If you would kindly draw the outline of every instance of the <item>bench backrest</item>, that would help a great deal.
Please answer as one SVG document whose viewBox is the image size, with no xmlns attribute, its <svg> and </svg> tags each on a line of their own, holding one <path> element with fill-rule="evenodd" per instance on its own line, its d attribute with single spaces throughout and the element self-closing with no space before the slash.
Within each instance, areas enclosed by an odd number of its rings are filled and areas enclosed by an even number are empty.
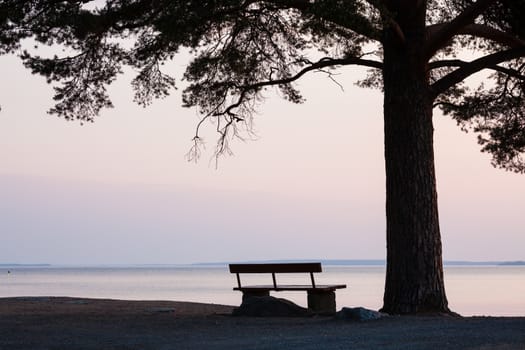
<svg viewBox="0 0 525 350">
<path fill-rule="evenodd" d="M 321 263 L 317 262 L 313 263 L 272 263 L 250 264 L 230 264 L 229 266 L 230 272 L 236 274 L 238 284 L 238 288 L 241 288 L 240 273 L 272 273 L 273 287 L 277 289 L 277 284 L 275 274 L 278 273 L 309 273 L 311 279 L 312 287 L 316 287 L 313 273 L 322 271 Z"/>
<path fill-rule="evenodd" d="M 321 263 L 273 263 L 251 264 L 230 264 L 229 267 L 231 273 L 301 273 L 318 272 L 322 272 Z"/>
</svg>

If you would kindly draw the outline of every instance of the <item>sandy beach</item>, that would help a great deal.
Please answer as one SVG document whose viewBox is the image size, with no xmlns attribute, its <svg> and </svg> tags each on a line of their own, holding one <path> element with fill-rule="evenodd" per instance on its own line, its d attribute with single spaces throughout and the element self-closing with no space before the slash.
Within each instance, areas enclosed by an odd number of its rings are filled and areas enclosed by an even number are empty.
<svg viewBox="0 0 525 350">
<path fill-rule="evenodd" d="M 364 322 L 336 320 L 332 317 L 271 318 L 231 317 L 232 306 L 166 301 L 133 301 L 53 297 L 0 298 L 0 350 L 31 349 L 120 349 L 340 349 L 461 349 L 498 350 L 525 349 L 525 317 L 506 318 L 502 317 L 469 317 L 463 318 L 432 316 L 389 317 L 378 320 Z"/>
</svg>

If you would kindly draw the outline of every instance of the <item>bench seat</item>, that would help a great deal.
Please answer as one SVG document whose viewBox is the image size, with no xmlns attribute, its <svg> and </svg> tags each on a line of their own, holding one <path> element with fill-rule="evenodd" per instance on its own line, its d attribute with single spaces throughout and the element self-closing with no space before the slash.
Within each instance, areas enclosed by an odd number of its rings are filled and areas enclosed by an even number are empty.
<svg viewBox="0 0 525 350">
<path fill-rule="evenodd" d="M 346 285 L 342 284 L 336 285 L 317 285 L 313 288 L 312 285 L 278 285 L 275 287 L 272 285 L 257 285 L 251 286 L 233 287 L 234 290 L 251 292 L 249 291 L 259 291 L 263 290 L 274 291 L 317 291 L 321 292 L 326 291 L 334 291 L 338 289 L 346 288 Z"/>
</svg>

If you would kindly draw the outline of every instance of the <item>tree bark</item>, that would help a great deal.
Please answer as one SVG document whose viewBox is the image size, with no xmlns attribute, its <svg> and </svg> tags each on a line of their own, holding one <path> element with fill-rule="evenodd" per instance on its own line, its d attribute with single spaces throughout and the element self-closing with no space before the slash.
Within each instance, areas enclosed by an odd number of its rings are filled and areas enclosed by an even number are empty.
<svg viewBox="0 0 525 350">
<path fill-rule="evenodd" d="M 387 265 L 383 311 L 392 314 L 401 314 L 427 312 L 449 312 L 444 286 L 442 260 L 442 251 L 439 224 L 433 146 L 432 102 L 423 47 L 424 37 L 415 33 L 420 33 L 417 29 L 412 32 L 410 27 L 403 26 L 405 36 L 402 42 L 394 31 L 386 32 L 383 42 L 384 46 L 384 110 L 387 240 Z M 412 18 L 410 23 L 415 24 Z"/>
</svg>

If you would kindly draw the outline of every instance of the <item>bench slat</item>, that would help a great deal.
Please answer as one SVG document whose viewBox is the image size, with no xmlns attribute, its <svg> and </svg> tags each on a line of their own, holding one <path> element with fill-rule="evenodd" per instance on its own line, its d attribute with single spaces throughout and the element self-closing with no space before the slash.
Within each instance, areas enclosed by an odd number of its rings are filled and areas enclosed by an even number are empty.
<svg viewBox="0 0 525 350">
<path fill-rule="evenodd" d="M 254 264 L 230 264 L 229 267 L 231 273 L 289 273 L 322 272 L 321 263 L 315 262 L 317 263 L 276 263 Z"/>
<path fill-rule="evenodd" d="M 263 291 L 316 291 L 314 290 L 323 291 L 332 291 L 338 289 L 342 289 L 348 287 L 344 284 L 340 284 L 336 285 L 317 285 L 315 288 L 310 285 L 278 285 L 275 287 L 272 285 L 259 285 L 238 287 L 234 287 L 233 290 L 244 291 L 248 292 Z"/>
</svg>

